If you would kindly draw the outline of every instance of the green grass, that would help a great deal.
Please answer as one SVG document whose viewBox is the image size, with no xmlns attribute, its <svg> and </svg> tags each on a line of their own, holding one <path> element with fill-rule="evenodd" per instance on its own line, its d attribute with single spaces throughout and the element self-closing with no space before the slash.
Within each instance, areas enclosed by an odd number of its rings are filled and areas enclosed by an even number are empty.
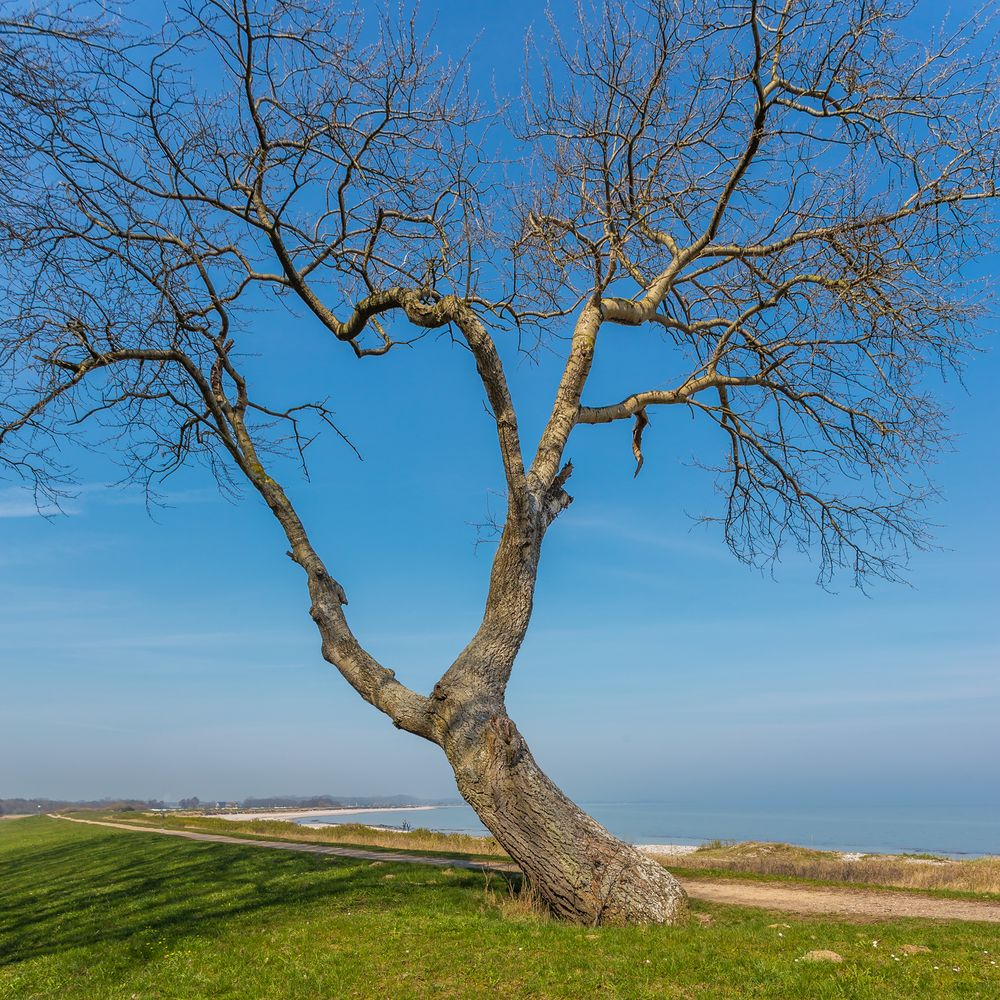
<svg viewBox="0 0 1000 1000">
<path fill-rule="evenodd" d="M 676 928 L 585 929 L 546 921 L 504 905 L 504 884 L 494 875 L 490 891 L 482 874 L 387 862 L 362 862 L 230 845 L 217 845 L 35 818 L 0 824 L 0 997 L 21 1000 L 150 1000 L 154 998 L 210 998 L 214 1000 L 384 998 L 675 998 L 790 1000 L 1000 997 L 1000 929 L 995 925 L 917 921 L 869 924 L 799 918 L 756 910 L 695 904 L 695 913 L 711 915 L 711 925 L 693 919 Z M 834 949 L 846 959 L 838 966 L 794 961 L 810 949 Z M 928 946 L 932 953 L 904 956 L 897 949 L 907 943 Z"/>
<path fill-rule="evenodd" d="M 105 818 L 111 821 L 169 829 L 215 833 L 242 839 L 267 839 L 285 842 L 331 844 L 384 853 L 389 857 L 394 853 L 411 853 L 446 858 L 481 861 L 502 866 L 512 863 L 491 838 L 496 852 L 489 854 L 476 850 L 478 838 L 416 829 L 409 834 L 390 834 L 355 824 L 331 824 L 327 830 L 308 828 L 289 821 L 265 820 L 235 822 L 208 816 L 153 815 L 135 812 L 81 812 L 74 814 L 84 818 Z M 744 868 L 708 867 L 704 863 L 694 868 L 688 864 L 694 855 L 685 855 L 682 860 L 658 859 L 675 875 L 685 879 L 775 882 L 816 887 L 874 889 L 881 891 L 956 899 L 1000 900 L 999 893 L 942 888 L 912 888 L 878 881 L 879 867 L 874 865 L 868 869 L 869 880 L 850 880 L 759 872 Z M 730 851 L 746 845 L 726 844 L 719 848 L 720 840 L 705 845 L 697 856 L 719 850 Z M 782 846 L 791 852 L 805 852 L 805 849 Z M 821 855 L 825 852 L 807 852 Z"/>
</svg>

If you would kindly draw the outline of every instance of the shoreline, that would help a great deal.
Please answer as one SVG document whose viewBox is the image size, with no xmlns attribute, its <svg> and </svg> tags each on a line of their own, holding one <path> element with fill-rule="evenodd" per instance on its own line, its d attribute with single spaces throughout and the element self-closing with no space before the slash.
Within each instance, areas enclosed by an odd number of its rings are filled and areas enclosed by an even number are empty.
<svg viewBox="0 0 1000 1000">
<path fill-rule="evenodd" d="M 349 816 L 363 814 L 383 814 L 427 812 L 448 807 L 444 804 L 367 807 L 358 806 L 340 807 L 313 807 L 302 809 L 275 808 L 271 810 L 238 811 L 230 813 L 213 813 L 207 815 L 233 822 L 261 820 L 293 821 L 325 816 Z M 911 851 L 868 851 L 830 847 L 816 848 L 810 844 L 809 848 L 843 861 L 855 861 L 865 857 L 897 858 L 912 863 L 919 860 L 931 864 L 946 864 L 958 861 L 999 856 L 994 854 L 939 852 L 927 852 L 938 856 L 924 859 L 914 858 Z M 691 854 L 710 841 L 706 840 L 699 844 L 683 843 L 638 843 L 630 845 L 647 854 L 657 854 L 679 858 Z M 404 834 L 411 831 L 387 824 L 381 825 L 364 824 L 372 829 Z M 300 823 L 305 828 L 321 830 L 337 823 Z M 487 839 L 485 835 L 468 833 L 463 836 Z M 789 842 L 789 846 L 807 847 Z M 447 834 L 455 831 L 436 831 Z"/>
<path fill-rule="evenodd" d="M 279 808 L 269 811 L 258 811 L 223 814 L 213 814 L 213 817 L 235 822 L 273 819 L 274 820 L 299 820 L 319 816 L 332 815 L 345 816 L 372 813 L 385 813 L 431 811 L 444 807 L 433 805 L 419 805 L 415 806 L 325 808 L 319 807 L 297 810 Z M 697 850 L 700 845 L 678 844 L 633 844 L 635 848 L 645 853 L 656 853 L 674 856 L 684 856 Z M 321 830 L 338 824 L 313 822 L 297 824 L 308 829 Z M 391 832 L 404 834 L 412 831 L 404 830 L 394 827 L 383 827 L 367 825 L 374 830 L 386 830 Z M 472 834 L 463 835 L 485 840 L 487 836 Z M 450 831 L 438 831 L 446 834 Z"/>
<path fill-rule="evenodd" d="M 286 820 L 307 818 L 314 816 L 335 815 L 341 816 L 374 813 L 383 813 L 406 812 L 435 810 L 443 807 L 434 805 L 418 805 L 414 806 L 352 807 L 314 807 L 299 810 L 278 808 L 273 810 L 227 813 L 212 813 L 213 818 L 219 818 L 235 822 L 272 819 L 277 820 Z M 321 826 L 332 824 L 317 824 Z"/>
</svg>

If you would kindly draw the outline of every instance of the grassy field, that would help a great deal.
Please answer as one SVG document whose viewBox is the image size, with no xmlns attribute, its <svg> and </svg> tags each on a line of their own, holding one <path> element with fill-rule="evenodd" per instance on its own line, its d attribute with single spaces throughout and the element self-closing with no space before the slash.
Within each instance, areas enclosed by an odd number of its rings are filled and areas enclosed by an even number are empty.
<svg viewBox="0 0 1000 1000">
<path fill-rule="evenodd" d="M 672 871 L 692 877 L 763 876 L 829 885 L 841 883 L 905 889 L 942 895 L 1000 895 L 1000 857 L 954 861 L 925 856 L 868 855 L 847 860 L 835 852 L 822 851 L 778 843 L 752 843 L 726 844 L 715 842 L 686 855 L 657 858 Z M 326 843 L 500 861 L 509 860 L 494 838 L 483 838 L 418 829 L 405 833 L 352 824 L 331 824 L 322 829 L 307 828 L 293 822 L 278 820 L 229 821 L 217 817 L 193 814 L 156 814 L 132 812 L 101 814 L 112 820 L 170 828 L 302 842 Z"/>
<path fill-rule="evenodd" d="M 372 863 L 181 840 L 72 824 L 42 817 L 0 824 L 0 997 L 21 1000 L 186 998 L 296 1000 L 300 998 L 589 998 L 806 998 L 810 999 L 1000 997 L 1000 930 L 995 925 L 907 921 L 871 925 L 799 918 L 746 909 L 694 905 L 692 918 L 677 928 L 586 929 L 550 922 L 510 898 L 504 880 L 467 872 L 387 862 Z M 810 964 L 798 959 L 812 949 L 831 949 L 845 958 L 841 964 Z M 923 945 L 931 951 L 907 956 L 903 945 Z"/>
</svg>

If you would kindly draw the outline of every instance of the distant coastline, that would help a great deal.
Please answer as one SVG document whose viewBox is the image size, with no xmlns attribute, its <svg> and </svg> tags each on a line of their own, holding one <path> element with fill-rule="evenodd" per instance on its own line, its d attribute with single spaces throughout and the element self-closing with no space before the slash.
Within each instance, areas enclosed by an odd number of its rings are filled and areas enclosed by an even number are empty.
<svg viewBox="0 0 1000 1000">
<path fill-rule="evenodd" d="M 929 853 L 945 857 L 964 858 L 998 855 L 997 822 L 1000 818 L 990 808 L 877 810 L 869 808 L 781 810 L 694 810 L 663 803 L 582 803 L 595 819 L 626 842 L 681 853 L 680 849 L 703 845 L 717 840 L 726 844 L 754 842 L 795 844 L 804 848 L 842 854 L 847 860 L 869 854 L 898 855 Z M 467 836 L 489 836 L 478 817 L 468 805 L 439 804 L 364 806 L 252 809 L 236 809 L 225 817 L 285 819 L 319 825 L 353 822 L 380 827 L 422 826 L 443 833 L 455 833 Z"/>
<path fill-rule="evenodd" d="M 782 843 L 838 854 L 846 861 L 870 855 L 928 856 L 957 859 L 1000 856 L 1000 806 L 982 803 L 940 805 L 931 802 L 899 805 L 788 803 L 774 805 L 688 806 L 679 803 L 650 801 L 617 802 L 584 800 L 579 804 L 622 841 L 664 853 L 689 853 L 693 847 L 711 844 Z M 34 816 L 43 813 L 93 809 L 211 816 L 231 823 L 285 821 L 320 827 L 348 823 L 405 833 L 414 827 L 469 837 L 490 836 L 470 806 L 460 801 L 399 796 L 319 796 L 203 802 L 191 799 L 169 804 L 158 800 L 105 799 L 98 802 L 68 802 L 45 799 L 0 799 L 0 819 Z"/>
<path fill-rule="evenodd" d="M 404 806 L 358 807 L 313 807 L 306 809 L 291 809 L 277 808 L 268 810 L 246 811 L 213 814 L 218 818 L 237 822 L 269 819 L 280 820 L 290 820 L 335 814 L 339 816 L 360 814 L 426 811 L 441 808 L 435 805 L 408 805 Z"/>
</svg>

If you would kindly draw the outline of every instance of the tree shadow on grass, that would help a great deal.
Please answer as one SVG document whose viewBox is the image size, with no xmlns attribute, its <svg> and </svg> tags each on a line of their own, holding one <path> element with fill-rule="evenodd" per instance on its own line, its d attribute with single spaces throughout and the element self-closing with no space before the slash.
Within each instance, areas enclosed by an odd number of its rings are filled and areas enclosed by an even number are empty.
<svg viewBox="0 0 1000 1000">
<path fill-rule="evenodd" d="M 358 912 L 366 908 L 383 910 L 414 901 L 414 894 L 441 895 L 438 905 L 447 906 L 445 896 L 482 884 L 481 875 L 457 871 L 444 878 L 439 871 L 422 866 L 371 863 L 366 861 L 219 844 L 185 842 L 160 836 L 100 830 L 98 835 L 47 838 L 43 845 L 28 843 L 0 854 L 0 966 L 83 947 L 127 942 L 133 960 L 142 962 L 180 937 L 222 934 L 231 922 L 258 913 L 265 922 L 271 910 L 323 901 L 332 911 Z"/>
</svg>

